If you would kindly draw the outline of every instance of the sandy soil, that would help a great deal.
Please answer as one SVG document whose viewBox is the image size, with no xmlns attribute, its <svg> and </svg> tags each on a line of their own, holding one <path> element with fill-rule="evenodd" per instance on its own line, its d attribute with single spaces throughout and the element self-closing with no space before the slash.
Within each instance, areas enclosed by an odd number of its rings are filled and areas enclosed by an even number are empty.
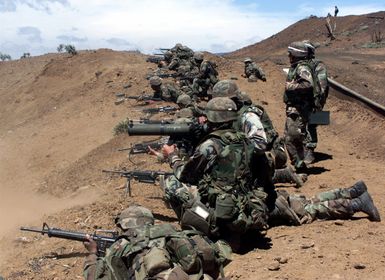
<svg viewBox="0 0 385 280">
<path fill-rule="evenodd" d="M 136 103 L 129 101 L 115 106 L 115 94 L 119 92 L 136 95 L 149 89 L 144 75 L 154 66 L 145 62 L 145 56 L 135 53 L 100 50 L 83 52 L 73 57 L 63 54 L 52 54 L 16 61 L 0 62 L 0 101 L 3 105 L 0 114 L 0 186 L 2 201 L 0 205 L 0 274 L 7 279 L 81 279 L 84 250 L 82 244 L 19 231 L 18 226 L 40 226 L 44 221 L 53 227 L 92 233 L 97 229 L 114 229 L 113 219 L 118 212 L 135 202 L 152 209 L 158 222 L 176 222 L 174 213 L 163 204 L 160 187 L 133 182 L 133 197 L 125 197 L 124 179 L 106 176 L 100 169 L 113 168 L 170 170 L 167 165 L 159 165 L 146 155 L 135 156 L 134 164 L 118 149 L 152 137 L 112 136 L 112 127 L 126 117 L 137 118 L 142 115 Z M 299 227 L 279 227 L 270 229 L 264 239 L 259 239 L 249 252 L 236 256 L 225 272 L 234 279 L 383 279 L 385 274 L 384 223 L 372 223 L 359 214 L 355 219 L 344 221 L 321 221 Z M 311 169 L 309 179 L 300 192 L 310 195 L 337 187 L 349 186 L 359 179 L 365 180 L 382 216 L 385 214 L 382 204 L 385 199 L 383 174 L 385 174 L 385 122 L 384 117 L 332 90 L 326 108 L 331 111 L 331 125 L 319 128 L 320 142 L 317 151 L 317 161 Z M 241 89 L 249 93 L 255 102 L 264 104 L 279 132 L 283 133 L 284 113 L 282 94 L 285 77 L 282 68 L 288 66 L 284 46 L 275 46 L 272 40 L 273 55 L 265 60 L 257 45 L 240 54 L 225 58 L 209 56 L 218 63 L 221 78 L 235 77 Z M 319 53 L 329 67 L 331 76 L 360 92 L 367 87 L 367 92 L 378 94 L 378 102 L 384 102 L 384 52 L 357 48 L 334 47 L 323 46 Z M 246 55 L 256 57 L 267 74 L 267 82 L 249 83 L 241 77 L 243 66 L 241 58 Z M 364 73 L 357 71 L 358 66 L 366 66 Z M 352 19 L 350 29 L 358 28 Z M 285 186 L 291 192 L 298 191 L 290 186 Z M 282 44 L 290 38 L 281 37 Z"/>
</svg>

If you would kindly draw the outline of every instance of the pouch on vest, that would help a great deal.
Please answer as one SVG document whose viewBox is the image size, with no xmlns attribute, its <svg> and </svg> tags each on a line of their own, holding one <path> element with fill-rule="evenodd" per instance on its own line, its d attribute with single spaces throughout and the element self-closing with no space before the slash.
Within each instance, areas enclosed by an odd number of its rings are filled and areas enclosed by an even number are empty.
<svg viewBox="0 0 385 280">
<path fill-rule="evenodd" d="M 173 237 L 167 241 L 166 246 L 167 249 L 170 253 L 173 263 L 179 263 L 184 271 L 189 274 L 198 273 L 201 269 L 201 264 L 197 254 L 197 252 L 193 245 L 188 238 L 182 237 Z"/>
<path fill-rule="evenodd" d="M 222 240 L 218 240 L 215 244 L 216 248 L 217 246 L 218 260 L 224 267 L 232 261 L 231 253 L 232 255 L 232 250 L 230 245 L 226 242 Z"/>
<path fill-rule="evenodd" d="M 198 251 L 198 254 L 201 259 L 202 263 L 203 272 L 208 274 L 213 277 L 216 278 L 218 277 L 218 267 L 216 255 L 216 249 L 217 249 L 212 241 L 207 238 L 207 237 L 199 235 L 195 235 L 191 237 L 190 238 L 195 242 L 195 246 Z"/>
<path fill-rule="evenodd" d="M 189 280 L 189 275 L 185 272 L 183 270 L 180 266 L 176 266 L 174 267 L 169 269 L 165 271 L 161 272 L 153 277 L 152 279 L 157 280 Z"/>
<path fill-rule="evenodd" d="M 169 269 L 171 266 L 170 261 L 170 257 L 167 251 L 164 249 L 156 247 L 152 247 L 145 255 L 143 258 L 143 262 L 148 276 L 151 277 L 157 274 L 162 271 Z"/>
<path fill-rule="evenodd" d="M 184 211 L 181 221 L 181 227 L 184 229 L 194 229 L 199 231 L 207 235 L 211 234 L 210 233 L 210 223 L 209 225 L 208 219 L 210 215 L 209 209 L 199 202 L 195 202 L 192 207 Z"/>
<path fill-rule="evenodd" d="M 112 277 L 109 279 L 120 280 L 129 280 L 129 275 L 128 270 L 126 266 L 121 257 L 117 256 L 111 256 L 109 259 L 110 265 L 112 269 L 111 269 L 110 273 L 111 273 L 109 277 Z"/>
<path fill-rule="evenodd" d="M 231 194 L 225 193 L 221 193 L 223 194 L 218 195 L 216 199 L 215 210 L 214 212 L 217 219 L 229 220 L 233 219 L 237 212 L 237 208 L 236 203 L 233 198 Z"/>
</svg>

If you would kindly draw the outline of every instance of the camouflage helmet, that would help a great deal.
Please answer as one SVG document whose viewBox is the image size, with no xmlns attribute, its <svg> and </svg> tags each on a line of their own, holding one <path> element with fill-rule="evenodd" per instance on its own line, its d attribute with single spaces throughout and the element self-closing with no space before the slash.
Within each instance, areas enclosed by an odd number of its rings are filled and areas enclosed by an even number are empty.
<svg viewBox="0 0 385 280">
<path fill-rule="evenodd" d="M 167 51 L 163 54 L 164 56 L 164 57 L 166 60 L 171 59 L 173 55 L 171 51 Z"/>
<path fill-rule="evenodd" d="M 252 63 L 252 59 L 249 57 L 248 57 L 244 59 L 244 63 Z"/>
<path fill-rule="evenodd" d="M 176 103 L 176 104 L 180 105 L 187 106 L 192 103 L 192 100 L 190 96 L 186 94 L 182 94 L 177 98 Z"/>
<path fill-rule="evenodd" d="M 307 49 L 308 57 L 312 58 L 313 57 L 315 56 L 315 49 L 316 49 L 315 45 L 308 40 L 304 40 L 303 42 L 305 46 Z"/>
<path fill-rule="evenodd" d="M 200 61 L 204 60 L 203 59 L 203 53 L 201 52 L 195 52 L 193 56 L 194 59 Z"/>
<path fill-rule="evenodd" d="M 208 121 L 212 122 L 213 123 L 219 123 L 231 121 L 236 119 L 237 117 L 237 107 L 235 103 L 230 98 L 226 97 L 215 97 L 208 102 L 205 108 L 205 113 L 207 117 Z"/>
<path fill-rule="evenodd" d="M 162 79 L 158 76 L 154 76 L 150 78 L 149 82 L 151 86 L 160 86 L 162 83 Z"/>
<path fill-rule="evenodd" d="M 212 96 L 213 98 L 218 97 L 226 97 L 230 98 L 237 97 L 240 91 L 237 85 L 234 81 L 230 80 L 221 80 L 215 84 L 212 90 Z"/>
<path fill-rule="evenodd" d="M 116 225 L 122 229 L 125 230 L 138 228 L 142 227 L 146 225 L 153 225 L 154 223 L 154 218 L 152 212 L 148 209 L 144 207 L 135 205 L 127 208 L 121 212 L 115 220 Z"/>
<path fill-rule="evenodd" d="M 178 119 L 180 118 L 184 118 L 185 120 L 185 118 L 189 119 L 194 117 L 194 113 L 193 113 L 192 109 L 188 108 L 182 108 L 176 115 Z M 180 122 L 181 121 L 177 122 L 180 123 Z"/>
<path fill-rule="evenodd" d="M 239 94 L 237 96 L 240 101 L 246 104 L 252 104 L 252 101 L 250 97 L 247 93 L 242 91 L 243 92 L 239 92 Z"/>
<path fill-rule="evenodd" d="M 298 42 L 292 42 L 288 47 L 288 53 L 294 57 L 297 58 L 306 58 L 308 55 L 308 49 L 304 42 L 296 41 Z"/>
</svg>

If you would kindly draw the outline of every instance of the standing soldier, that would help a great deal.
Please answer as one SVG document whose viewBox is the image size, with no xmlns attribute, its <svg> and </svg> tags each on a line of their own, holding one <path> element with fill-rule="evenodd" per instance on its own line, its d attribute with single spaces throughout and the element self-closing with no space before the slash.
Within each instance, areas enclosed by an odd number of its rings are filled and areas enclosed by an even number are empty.
<svg viewBox="0 0 385 280">
<path fill-rule="evenodd" d="M 311 68 L 314 80 L 314 86 L 313 90 L 314 100 L 314 105 L 313 112 L 322 111 L 329 93 L 328 76 L 326 65 L 321 61 L 315 58 L 315 46 L 308 41 L 304 41 L 306 47 L 308 51 L 308 61 Z M 305 150 L 304 162 L 307 164 L 312 164 L 315 160 L 314 151 L 317 146 L 318 141 L 317 132 L 317 125 L 313 124 L 308 124 L 307 128 L 307 132 Z"/>
<path fill-rule="evenodd" d="M 266 81 L 266 77 L 264 72 L 261 67 L 258 66 L 252 59 L 248 57 L 244 61 L 245 65 L 244 74 L 241 76 L 248 78 L 248 81 L 251 82 L 257 82 L 258 79 L 260 79 L 265 82 Z"/>
<path fill-rule="evenodd" d="M 308 50 L 304 42 L 292 42 L 288 48 L 288 52 L 291 65 L 287 77 L 285 85 L 284 102 L 286 105 L 286 119 L 284 136 L 287 149 L 290 159 L 293 165 L 297 170 L 306 169 L 306 165 L 304 161 L 305 140 L 308 121 L 310 114 L 314 108 L 314 97 L 313 92 L 314 86 L 312 70 L 307 60 L 308 54 Z"/>
<path fill-rule="evenodd" d="M 335 17 L 336 17 L 339 11 L 338 7 L 336 6 L 335 5 L 334 16 Z"/>
</svg>

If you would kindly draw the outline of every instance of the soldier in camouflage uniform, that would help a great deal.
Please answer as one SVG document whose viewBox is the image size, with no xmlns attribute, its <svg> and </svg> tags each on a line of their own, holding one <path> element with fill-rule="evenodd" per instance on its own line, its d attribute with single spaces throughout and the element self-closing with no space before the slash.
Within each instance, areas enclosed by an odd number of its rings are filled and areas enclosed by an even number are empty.
<svg viewBox="0 0 385 280">
<path fill-rule="evenodd" d="M 261 67 L 260 67 L 250 58 L 246 58 L 244 61 L 245 64 L 244 73 L 242 76 L 248 78 L 248 81 L 251 82 L 257 82 L 258 79 L 260 79 L 265 82 L 266 82 L 266 76 L 264 72 Z"/>
<path fill-rule="evenodd" d="M 176 102 L 178 96 L 182 94 L 182 92 L 174 85 L 170 83 L 167 83 L 163 84 L 163 82 L 161 78 L 157 76 L 152 76 L 149 81 L 150 85 L 154 92 L 153 93 L 154 98 L 161 98 L 162 100 Z"/>
<path fill-rule="evenodd" d="M 185 94 L 181 94 L 178 98 L 176 102 L 180 109 L 180 113 L 182 111 L 190 111 L 191 116 L 196 118 L 202 116 L 204 116 L 204 109 L 198 107 L 198 106 L 192 99 L 189 95 Z"/>
<path fill-rule="evenodd" d="M 305 174 L 296 174 L 290 167 L 286 165 L 287 160 L 286 151 L 283 139 L 279 137 L 278 133 L 274 128 L 273 124 L 266 111 L 262 106 L 253 104 L 249 96 L 245 92 L 241 92 L 235 82 L 230 80 L 221 80 L 214 86 L 212 94 L 213 97 L 225 96 L 230 98 L 236 103 L 238 112 L 238 119 L 234 124 L 234 128 L 245 133 L 255 146 L 256 153 L 268 157 L 261 161 L 259 165 L 260 174 L 261 178 L 266 178 L 263 180 L 267 185 L 272 183 L 268 178 L 272 177 L 273 183 L 295 183 L 297 187 L 301 187 L 306 179 Z M 265 168 L 260 167 L 265 166 Z"/>
<path fill-rule="evenodd" d="M 207 97 L 208 93 L 212 88 L 218 81 L 218 73 L 215 64 L 207 60 L 203 60 L 203 53 L 195 52 L 193 57 L 195 63 L 199 69 L 199 72 L 193 82 L 192 89 L 193 87 L 194 94 L 201 98 Z"/>
<path fill-rule="evenodd" d="M 321 61 L 315 58 L 315 48 L 313 44 L 308 41 L 303 41 L 307 48 L 308 54 L 308 63 L 311 68 L 313 73 L 314 83 L 313 96 L 314 94 L 314 105 L 313 112 L 322 111 L 329 93 L 328 76 L 326 65 Z M 304 162 L 309 165 L 315 161 L 314 150 L 316 149 L 318 141 L 317 132 L 317 125 L 313 124 L 308 124 L 307 129 L 307 135 L 305 141 L 305 153 Z"/>
<path fill-rule="evenodd" d="M 287 149 L 291 161 L 297 170 L 306 169 L 306 165 L 304 161 L 304 150 L 307 126 L 310 114 L 314 108 L 314 97 L 313 93 L 314 85 L 312 70 L 307 61 L 308 52 L 307 48 L 303 42 L 294 42 L 289 45 L 288 50 L 291 66 L 288 73 L 285 85 L 284 102 L 286 105 L 286 119 L 284 136 Z"/>
<path fill-rule="evenodd" d="M 255 169 L 250 167 L 254 164 L 255 157 L 254 148 L 244 133 L 235 131 L 232 127 L 233 121 L 237 119 L 236 105 L 231 99 L 224 97 L 217 97 L 209 101 L 205 109 L 209 127 L 213 130 L 196 149 L 193 155 L 186 161 L 181 160 L 174 146 L 164 146 L 162 150 L 174 171 L 175 176 L 169 177 L 165 183 L 165 198 L 173 208 L 180 220 L 183 228 L 194 228 L 203 232 L 211 237 L 238 238 L 251 229 L 260 230 L 266 227 L 265 220 L 269 211 L 266 204 L 268 200 L 265 190 L 257 182 Z M 198 187 L 194 193 L 192 186 Z"/>
<path fill-rule="evenodd" d="M 172 52 L 170 51 L 166 51 L 163 56 L 164 56 L 164 59 L 162 60 L 158 63 L 158 68 L 168 68 L 168 67 L 172 60 L 173 56 Z"/>
<path fill-rule="evenodd" d="M 194 231 L 185 232 L 178 230 L 171 224 L 164 224 L 154 225 L 154 217 L 149 209 L 139 206 L 130 206 L 121 213 L 115 221 L 118 227 L 123 231 L 123 235 L 107 249 L 106 255 L 102 257 L 96 256 L 97 244 L 92 238 L 84 244 L 89 253 L 85 260 L 84 271 L 85 280 L 125 280 L 134 279 L 138 280 L 151 279 L 167 280 L 212 279 L 217 279 L 220 272 L 223 278 L 223 267 L 231 261 L 231 249 L 227 243 L 221 240 L 214 243 L 198 232 Z"/>
<path fill-rule="evenodd" d="M 320 193 L 309 199 L 307 199 L 304 195 L 290 194 L 283 190 L 279 190 L 274 211 L 270 213 L 269 225 L 298 225 L 311 222 L 317 219 L 348 219 L 358 212 L 363 212 L 368 215 L 368 220 L 377 222 L 381 221 L 379 213 L 373 202 L 371 197 L 367 190 L 367 187 L 363 181 L 359 181 L 349 188 L 340 188 Z"/>
</svg>

